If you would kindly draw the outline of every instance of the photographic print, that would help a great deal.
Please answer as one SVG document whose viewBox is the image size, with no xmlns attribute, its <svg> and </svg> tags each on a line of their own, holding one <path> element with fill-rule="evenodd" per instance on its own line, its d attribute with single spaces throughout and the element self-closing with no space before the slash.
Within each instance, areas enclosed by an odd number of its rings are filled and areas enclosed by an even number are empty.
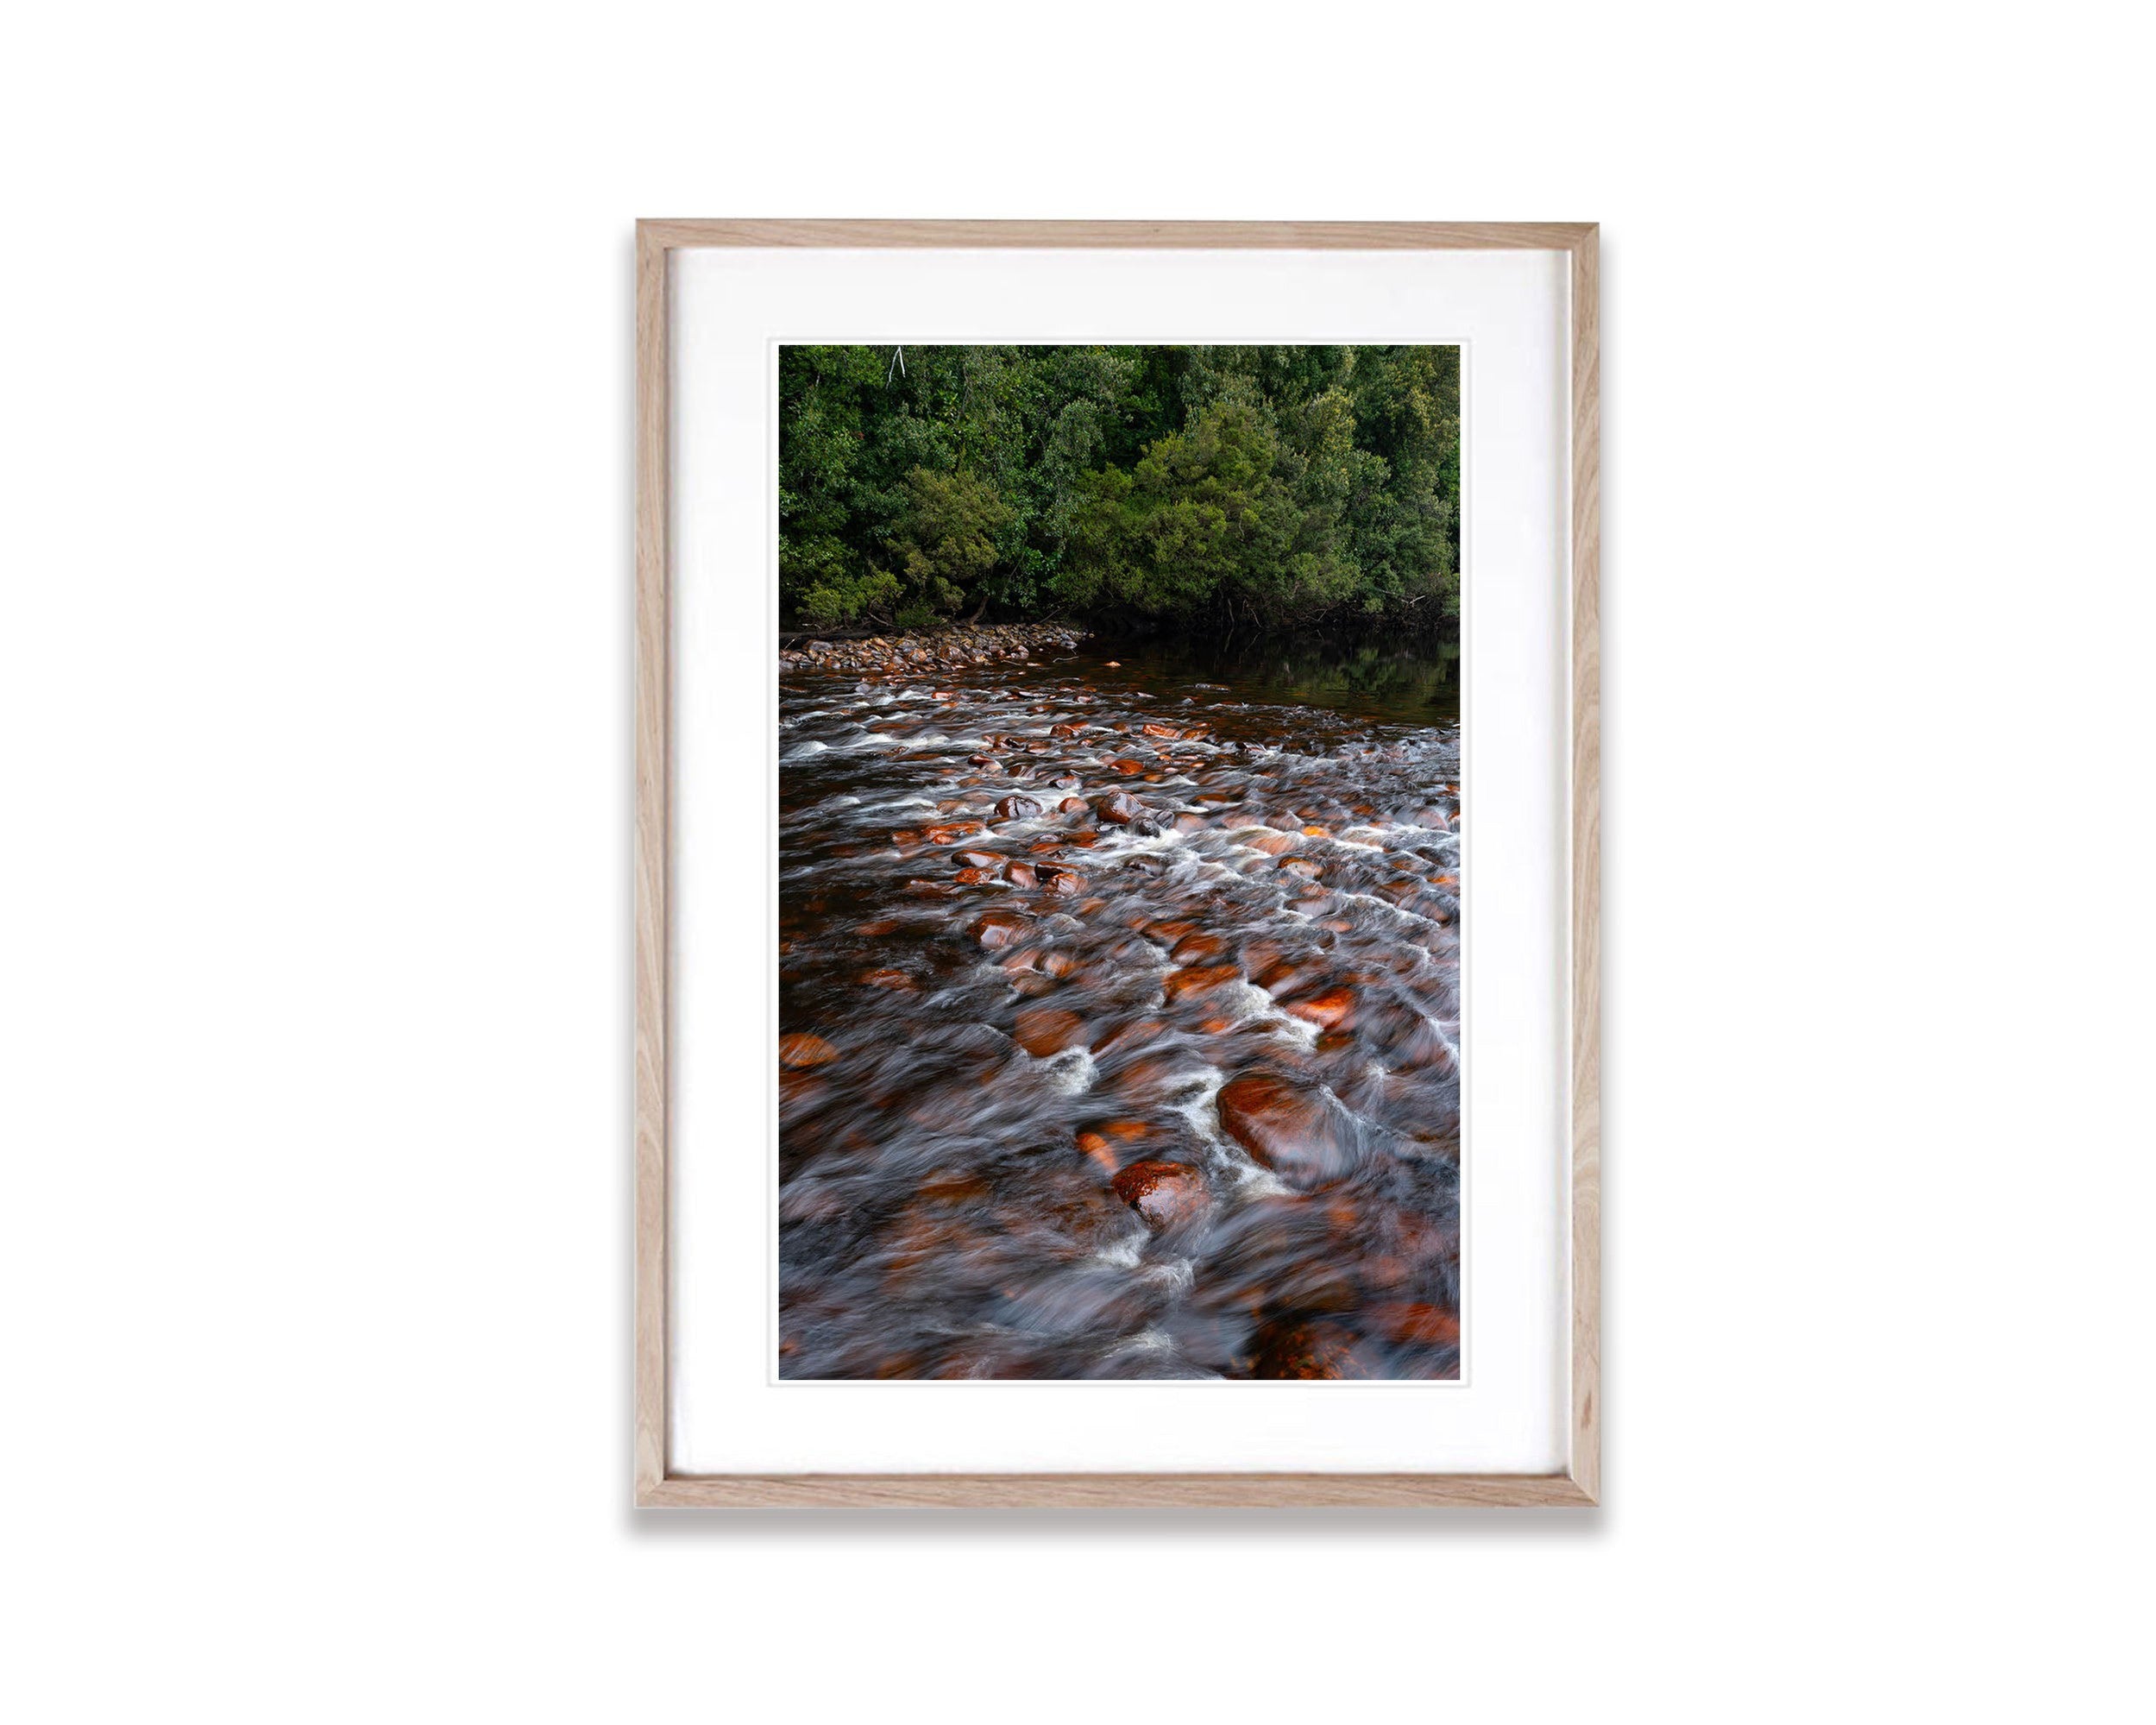
<svg viewBox="0 0 2156 1725">
<path fill-rule="evenodd" d="M 1462 781 L 1461 743 L 1461 349 L 1449 346 L 785 346 L 778 349 L 778 1360 L 784 1380 L 1456 1379 L 1461 1376 Z"/>
</svg>

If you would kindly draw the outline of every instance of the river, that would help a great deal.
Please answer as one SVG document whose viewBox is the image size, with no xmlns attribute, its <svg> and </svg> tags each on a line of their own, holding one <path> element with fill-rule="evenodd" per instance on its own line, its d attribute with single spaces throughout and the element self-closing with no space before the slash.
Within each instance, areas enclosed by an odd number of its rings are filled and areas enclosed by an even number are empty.
<svg viewBox="0 0 2156 1725">
<path fill-rule="evenodd" d="M 1210 651 L 1088 643 L 1030 661 L 879 675 L 789 670 L 780 690 L 780 1371 L 789 1378 L 1449 1378 L 1459 1375 L 1460 812 L 1457 660 L 1266 646 Z"/>
</svg>

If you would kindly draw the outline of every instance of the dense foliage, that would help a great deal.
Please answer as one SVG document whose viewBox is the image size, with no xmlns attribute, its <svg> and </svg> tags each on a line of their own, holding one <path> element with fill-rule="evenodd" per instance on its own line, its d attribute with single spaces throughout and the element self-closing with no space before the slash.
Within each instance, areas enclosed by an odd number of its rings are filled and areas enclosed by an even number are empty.
<svg viewBox="0 0 2156 1725">
<path fill-rule="evenodd" d="M 1022 617 L 1060 613 L 1105 621 L 1162 618 L 1195 627 L 1295 627 L 1361 620 L 1436 635 L 1456 633 L 1459 552 L 1460 350 L 1430 347 L 788 347 L 780 356 L 780 584 L 786 616 L 802 626 L 915 625 L 955 615 Z"/>
</svg>

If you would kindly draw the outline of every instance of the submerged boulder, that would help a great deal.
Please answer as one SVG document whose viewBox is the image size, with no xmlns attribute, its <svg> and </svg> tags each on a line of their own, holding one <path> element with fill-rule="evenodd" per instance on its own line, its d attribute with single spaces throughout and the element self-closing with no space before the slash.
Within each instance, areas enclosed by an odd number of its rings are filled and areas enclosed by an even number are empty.
<svg viewBox="0 0 2156 1725">
<path fill-rule="evenodd" d="M 1146 1160 L 1122 1168 L 1112 1180 L 1113 1191 L 1156 1231 L 1170 1227 L 1203 1212 L 1210 1202 L 1203 1177 L 1196 1168 L 1161 1160 Z"/>
<path fill-rule="evenodd" d="M 1246 1073 L 1222 1087 L 1216 1102 L 1223 1128 L 1259 1162 L 1291 1185 L 1303 1190 L 1331 1183 L 1348 1174 L 1360 1159 L 1360 1130 L 1352 1116 L 1323 1089 L 1300 1084 L 1273 1072 Z"/>
</svg>

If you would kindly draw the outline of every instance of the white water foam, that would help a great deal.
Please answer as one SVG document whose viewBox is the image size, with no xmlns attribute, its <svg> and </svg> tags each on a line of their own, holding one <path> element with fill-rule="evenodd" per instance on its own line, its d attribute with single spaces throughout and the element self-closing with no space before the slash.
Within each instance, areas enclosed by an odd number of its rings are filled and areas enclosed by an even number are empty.
<svg viewBox="0 0 2156 1725">
<path fill-rule="evenodd" d="M 1248 1198 L 1291 1195 L 1292 1189 L 1249 1156 L 1241 1145 L 1220 1128 L 1216 1098 L 1227 1076 L 1219 1067 L 1206 1067 L 1204 1075 L 1206 1080 L 1198 1094 L 1172 1106 L 1172 1111 L 1182 1115 L 1206 1151 L 1208 1168 L 1235 1182 L 1235 1196 L 1239 1201 Z"/>
<path fill-rule="evenodd" d="M 1083 1047 L 1072 1047 L 1035 1062 L 1058 1090 L 1067 1095 L 1081 1094 L 1091 1088 L 1097 1075 L 1097 1066 L 1091 1052 Z"/>
<path fill-rule="evenodd" d="M 1188 1257 L 1179 1257 L 1153 1263 L 1146 1267 L 1141 1273 L 1143 1279 L 1164 1283 L 1175 1293 L 1187 1293 L 1194 1285 L 1194 1264 Z M 1133 1339 L 1132 1345 L 1144 1345 L 1143 1336 L 1157 1332 L 1147 1332 Z"/>
<path fill-rule="evenodd" d="M 1150 1235 L 1142 1227 L 1139 1231 L 1109 1246 L 1103 1248 L 1093 1254 L 1093 1261 L 1116 1269 L 1133 1269 L 1139 1265 L 1143 1247 Z"/>
</svg>

